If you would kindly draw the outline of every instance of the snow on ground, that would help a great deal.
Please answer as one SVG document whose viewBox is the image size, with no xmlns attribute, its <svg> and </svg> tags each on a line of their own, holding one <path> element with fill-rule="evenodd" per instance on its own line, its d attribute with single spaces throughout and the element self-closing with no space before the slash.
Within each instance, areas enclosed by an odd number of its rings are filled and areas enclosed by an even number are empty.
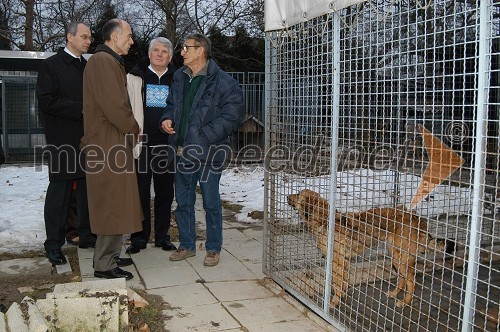
<svg viewBox="0 0 500 332">
<path fill-rule="evenodd" d="M 0 166 L 0 252 L 9 251 L 19 251 L 29 249 L 42 249 L 45 236 L 43 213 L 45 194 L 48 183 L 48 174 L 47 167 L 13 166 Z M 337 188 L 336 207 L 342 210 L 349 210 L 351 206 L 358 210 L 391 204 L 391 194 L 396 187 L 400 197 L 412 197 L 420 181 L 420 177 L 404 174 L 398 176 L 392 171 L 377 171 L 362 169 L 337 174 L 336 184 Z M 249 211 L 264 211 L 264 168 L 259 166 L 249 166 L 224 170 L 220 185 L 221 199 L 242 206 L 241 212 L 236 215 L 237 221 L 250 223 L 261 222 L 248 216 Z M 471 189 L 444 185 L 437 188 L 424 200 L 415 207 L 416 213 L 429 217 L 444 214 L 456 215 L 470 212 Z M 291 208 L 286 204 L 286 196 L 305 188 L 314 189 L 320 192 L 325 198 L 329 197 L 331 179 L 328 175 L 316 177 L 303 177 L 284 173 L 275 175 L 271 178 L 279 189 L 276 194 L 277 212 L 284 218 L 290 219 Z M 403 202 L 406 206 L 410 202 Z"/>
</svg>

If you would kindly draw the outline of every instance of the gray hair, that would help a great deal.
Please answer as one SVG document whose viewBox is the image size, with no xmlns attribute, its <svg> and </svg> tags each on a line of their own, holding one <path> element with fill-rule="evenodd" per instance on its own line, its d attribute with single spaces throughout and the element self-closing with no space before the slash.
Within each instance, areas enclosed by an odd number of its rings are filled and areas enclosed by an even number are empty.
<svg viewBox="0 0 500 332">
<path fill-rule="evenodd" d="M 205 54 L 207 59 L 211 57 L 211 43 L 210 39 L 206 36 L 202 34 L 198 33 L 193 33 L 185 37 L 185 40 L 191 39 L 195 41 L 200 46 L 205 50 Z"/>
<path fill-rule="evenodd" d="M 154 45 L 157 42 L 161 44 L 168 49 L 170 56 L 174 55 L 173 54 L 173 45 L 170 40 L 164 37 L 156 37 L 150 41 L 149 46 L 148 54 L 152 52 Z"/>
<path fill-rule="evenodd" d="M 73 36 L 75 36 L 77 32 L 78 25 L 81 24 L 86 25 L 84 26 L 88 27 L 86 24 L 80 21 L 73 21 L 71 22 L 65 26 L 65 38 L 67 42 L 68 40 L 67 35 L 70 34 Z"/>
</svg>

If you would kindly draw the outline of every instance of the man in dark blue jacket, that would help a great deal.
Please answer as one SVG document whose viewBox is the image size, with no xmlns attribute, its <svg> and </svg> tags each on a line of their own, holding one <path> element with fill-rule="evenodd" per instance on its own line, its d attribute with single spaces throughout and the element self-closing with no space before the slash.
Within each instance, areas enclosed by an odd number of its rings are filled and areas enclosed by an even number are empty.
<svg viewBox="0 0 500 332">
<path fill-rule="evenodd" d="M 77 210 L 79 241 L 79 246 L 83 248 L 95 247 L 95 236 L 91 234 L 89 222 L 88 205 L 85 175 L 79 147 L 80 141 L 83 135 L 83 73 L 86 61 L 81 55 L 87 52 L 91 42 L 91 33 L 88 26 L 80 22 L 71 22 L 66 28 L 66 47 L 58 50 L 57 54 L 43 61 L 38 74 L 36 92 L 39 108 L 43 117 L 46 142 L 44 154 L 48 154 L 49 170 L 49 184 L 47 189 L 44 210 L 45 225 L 47 238 L 44 245 L 48 260 L 54 264 L 65 264 L 67 260 L 60 249 L 65 242 L 65 226 L 67 222 L 73 185 L 76 180 Z"/>
<path fill-rule="evenodd" d="M 195 199 L 196 195 L 195 188 L 199 181 L 206 217 L 206 240 L 205 247 L 207 252 L 204 262 L 205 267 L 218 265 L 222 243 L 222 214 L 220 202 L 219 184 L 222 168 L 230 156 L 228 143 L 230 135 L 236 131 L 242 123 L 244 115 L 243 93 L 237 81 L 222 70 L 211 57 L 211 44 L 209 39 L 201 34 L 193 34 L 186 37 L 181 52 L 185 65 L 176 71 L 169 96 L 167 100 L 167 106 L 160 123 L 163 130 L 171 136 L 171 143 L 176 152 L 175 194 L 177 203 L 176 214 L 180 244 L 178 249 L 168 258 L 173 261 L 182 260 L 196 255 Z"/>
</svg>

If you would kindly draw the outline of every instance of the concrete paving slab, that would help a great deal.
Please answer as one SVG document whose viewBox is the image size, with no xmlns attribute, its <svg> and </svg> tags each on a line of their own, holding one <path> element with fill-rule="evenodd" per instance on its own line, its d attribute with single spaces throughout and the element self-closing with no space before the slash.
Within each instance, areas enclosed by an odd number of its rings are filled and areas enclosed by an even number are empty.
<svg viewBox="0 0 500 332">
<path fill-rule="evenodd" d="M 40 257 L 33 258 L 23 258 L 8 260 L 0 261 L 0 276 L 5 277 L 10 276 L 31 274 L 42 275 L 51 275 L 52 271 L 52 265 L 46 258 Z"/>
<path fill-rule="evenodd" d="M 259 279 L 267 278 L 267 275 L 263 273 L 262 269 L 263 269 L 262 263 L 261 262 L 257 263 L 253 263 L 244 261 L 242 261 L 243 266 L 244 265 Z"/>
<path fill-rule="evenodd" d="M 97 292 L 100 292 L 112 290 L 118 292 L 116 293 L 127 295 L 126 288 L 126 281 L 123 277 L 119 279 L 102 279 L 91 281 L 79 282 L 60 284 L 56 284 L 54 287 L 53 294 L 76 294 L 80 293 L 87 294 L 93 294 Z"/>
<path fill-rule="evenodd" d="M 296 320 L 292 321 L 281 322 L 268 324 L 262 324 L 249 326 L 245 326 L 249 332 L 269 332 L 267 331 L 280 332 L 298 331 L 305 332 L 322 332 L 326 331 L 323 327 L 309 320 Z"/>
<path fill-rule="evenodd" d="M 205 267 L 203 264 L 204 255 L 198 255 L 201 257 L 195 257 L 198 259 L 193 264 L 193 266 L 197 272 L 206 282 L 223 281 L 245 280 L 258 279 L 256 275 L 238 260 L 226 252 L 222 251 L 220 261 L 217 266 L 209 267 Z"/>
<path fill-rule="evenodd" d="M 167 287 L 148 290 L 148 294 L 158 295 L 173 308 L 180 308 L 197 306 L 216 303 L 220 302 L 217 298 L 213 296 L 206 287 L 208 284 L 196 283 L 195 284 Z"/>
<path fill-rule="evenodd" d="M 286 321 L 301 320 L 306 318 L 301 312 L 285 301 L 280 297 L 272 297 L 273 298 L 243 300 L 228 302 L 223 302 L 224 307 L 230 312 L 232 316 L 237 317 L 238 321 L 244 326 L 249 326 L 254 325 L 257 321 L 260 324 L 268 324 Z"/>
<path fill-rule="evenodd" d="M 145 289 L 152 289 L 171 286 L 186 285 L 196 283 L 200 278 L 199 274 L 195 271 L 187 261 L 183 260 L 178 262 L 173 262 L 168 266 L 155 268 L 141 269 L 140 274 L 144 282 Z M 187 259 L 191 260 L 192 258 Z"/>
<path fill-rule="evenodd" d="M 34 300 L 29 297 L 25 297 L 21 303 L 27 306 L 28 321 L 29 331 L 32 332 L 44 332 L 49 331 L 49 325 L 43 316 L 40 310 L 36 305 Z"/>
<path fill-rule="evenodd" d="M 126 267 L 121 267 L 121 269 L 131 272 L 134 276 L 134 278 L 126 281 L 127 287 L 144 290 L 144 287 L 141 280 L 139 275 L 134 266 L 128 266 Z M 108 279 L 98 278 L 94 277 L 93 272 L 93 270 L 91 275 L 82 275 L 81 277 L 82 281 L 91 281 L 102 280 L 106 280 Z"/>
<path fill-rule="evenodd" d="M 42 299 L 35 302 L 45 316 L 51 316 L 55 318 L 49 323 L 51 330 L 74 331 L 120 331 L 119 308 L 119 297 L 100 297 L 98 298 L 82 298 L 60 299 Z M 75 314 L 75 308 L 78 308 L 78 314 Z"/>
<path fill-rule="evenodd" d="M 72 272 L 71 266 L 69 263 L 69 258 L 66 254 L 65 256 L 67 263 L 65 264 L 59 265 L 55 265 L 55 266 L 57 273 L 58 274 L 62 275 L 63 274 L 71 274 Z"/>
<path fill-rule="evenodd" d="M 263 278 L 265 279 L 260 279 L 260 283 L 267 289 L 274 293 L 274 294 L 279 295 L 283 293 L 284 291 L 284 290 L 280 285 L 275 282 L 270 278 Z"/>
<path fill-rule="evenodd" d="M 15 302 L 11 304 L 5 315 L 6 319 L 7 327 L 9 331 L 24 332 L 29 332 L 28 326 L 24 320 L 22 312 L 19 304 Z"/>
<path fill-rule="evenodd" d="M 145 249 L 140 251 L 139 253 L 130 255 L 134 262 L 134 263 L 139 270 L 155 267 L 161 267 L 170 265 L 169 257 L 172 252 L 165 251 L 160 248 L 155 247 L 150 245 Z M 125 257 L 129 257 L 127 253 Z"/>
<path fill-rule="evenodd" d="M 93 259 L 94 250 L 93 248 L 81 249 L 83 248 L 78 248 L 78 256 L 80 260 L 85 259 Z"/>
<path fill-rule="evenodd" d="M 219 301 L 223 302 L 243 300 L 252 299 L 273 297 L 276 295 L 261 285 L 258 280 L 251 280 L 249 281 L 234 281 L 220 282 L 206 283 L 205 285 L 209 290 Z"/>
<path fill-rule="evenodd" d="M 217 331 L 240 328 L 241 326 L 225 309 L 220 303 L 217 303 L 173 310 L 162 311 L 163 313 L 172 318 L 165 321 L 164 327 L 168 330 L 173 331 Z"/>
<path fill-rule="evenodd" d="M 80 275 L 83 277 L 93 277 L 94 270 L 92 265 L 93 263 L 93 259 L 79 259 Z"/>
<path fill-rule="evenodd" d="M 243 233 L 250 238 L 254 239 L 261 243 L 263 243 L 263 227 L 259 226 L 260 227 L 256 227 L 243 230 Z"/>
<path fill-rule="evenodd" d="M 7 328 L 6 324 L 5 317 L 4 313 L 0 312 L 0 332 L 6 332 L 6 328 Z"/>
<path fill-rule="evenodd" d="M 234 241 L 238 241 L 244 239 L 249 239 L 249 237 L 244 234 L 241 230 L 235 228 L 235 227 L 232 223 L 228 228 L 223 230 L 223 238 L 224 242 L 223 246 L 225 246 L 227 242 L 228 243 L 233 243 Z"/>
<path fill-rule="evenodd" d="M 254 239 L 246 238 L 246 240 L 239 242 L 234 242 L 226 244 L 223 248 L 227 251 L 231 253 L 235 257 L 236 257 L 240 260 L 252 263 L 257 263 L 262 262 L 262 254 L 263 250 L 262 248 L 262 244 L 255 240 Z"/>
</svg>

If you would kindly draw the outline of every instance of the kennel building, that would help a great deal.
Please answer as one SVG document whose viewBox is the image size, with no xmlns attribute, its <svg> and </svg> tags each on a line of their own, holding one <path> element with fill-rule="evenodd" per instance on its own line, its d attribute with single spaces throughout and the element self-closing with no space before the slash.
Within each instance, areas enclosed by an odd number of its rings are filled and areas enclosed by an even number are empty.
<svg viewBox="0 0 500 332">
<path fill-rule="evenodd" d="M 340 331 L 500 331 L 500 275 L 500 2 L 492 0 L 354 0 L 320 1 L 265 0 L 266 51 L 264 271 L 275 281 Z"/>
<path fill-rule="evenodd" d="M 33 162 L 33 147 L 39 145 L 45 144 L 45 140 L 41 118 L 38 112 L 38 107 L 35 92 L 38 69 L 42 61 L 55 53 L 49 52 L 13 51 L 0 50 L 0 87 L 1 93 L 0 108 L 0 133 L 2 137 L 3 146 L 7 156 L 7 163 Z"/>
</svg>

